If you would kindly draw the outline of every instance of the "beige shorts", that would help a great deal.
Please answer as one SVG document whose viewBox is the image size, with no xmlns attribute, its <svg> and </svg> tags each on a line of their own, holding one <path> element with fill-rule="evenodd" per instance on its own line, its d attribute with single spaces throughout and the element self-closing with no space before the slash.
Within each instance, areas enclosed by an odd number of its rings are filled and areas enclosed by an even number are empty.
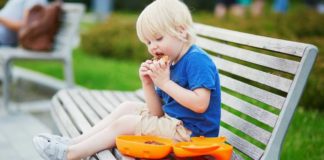
<svg viewBox="0 0 324 160">
<path fill-rule="evenodd" d="M 149 112 L 148 108 L 146 106 L 138 110 L 138 115 L 141 115 L 142 117 L 139 123 L 136 127 L 135 134 L 136 135 L 145 135 L 158 136 L 172 139 L 176 141 L 189 141 L 190 139 L 191 131 L 185 128 L 183 125 L 182 121 L 171 117 L 166 114 L 162 117 L 152 116 Z"/>
</svg>

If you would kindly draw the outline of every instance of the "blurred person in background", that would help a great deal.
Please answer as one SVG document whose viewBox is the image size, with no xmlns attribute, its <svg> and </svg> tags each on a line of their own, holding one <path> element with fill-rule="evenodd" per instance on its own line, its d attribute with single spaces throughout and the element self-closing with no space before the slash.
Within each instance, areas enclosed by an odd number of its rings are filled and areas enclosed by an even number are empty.
<svg viewBox="0 0 324 160">
<path fill-rule="evenodd" d="M 251 6 L 252 2 L 252 0 L 237 0 L 237 1 L 239 5 L 236 6 L 239 6 L 237 10 L 234 11 L 240 11 L 236 14 L 234 15 L 240 15 L 238 16 L 245 15 L 247 9 Z"/>
<path fill-rule="evenodd" d="M 37 4 L 46 4 L 48 0 L 8 0 L 4 7 L 1 9 L 0 14 L 0 46 L 12 46 L 17 45 L 17 41 L 18 37 L 17 38 L 17 33 L 21 27 L 22 27 L 25 22 L 30 8 Z"/>
<path fill-rule="evenodd" d="M 274 0 L 273 9 L 275 13 L 286 13 L 288 9 L 289 1 L 287 0 Z"/>
<path fill-rule="evenodd" d="M 223 18 L 229 10 L 233 15 L 238 16 L 242 16 L 244 13 L 244 9 L 237 0 L 217 0 L 216 3 L 214 10 L 214 16 L 219 18 Z M 245 0 L 241 0 L 243 1 Z"/>
<path fill-rule="evenodd" d="M 254 0 L 254 1 L 251 7 L 251 14 L 256 17 L 261 15 L 263 12 L 264 4 L 265 6 L 265 1 L 263 0 Z"/>
<path fill-rule="evenodd" d="M 324 14 L 324 0 L 323 0 L 317 4 L 317 10 L 320 14 Z"/>
<path fill-rule="evenodd" d="M 100 22 L 101 22 L 107 19 L 110 15 L 112 11 L 113 7 L 113 0 L 93 0 L 91 1 L 92 3 L 92 7 L 94 12 L 96 16 L 96 20 Z"/>
<path fill-rule="evenodd" d="M 310 7 L 317 10 L 318 13 L 323 14 L 324 12 L 324 0 L 305 0 L 305 3 Z"/>
<path fill-rule="evenodd" d="M 247 10 L 247 9 L 251 9 L 251 14 L 256 17 L 262 14 L 265 2 L 264 0 L 253 0 L 255 1 L 249 0 L 218 0 L 214 9 L 214 13 L 215 17 L 221 18 L 225 16 L 227 12 L 228 11 L 229 11 L 235 16 L 241 17 L 244 16 Z"/>
</svg>

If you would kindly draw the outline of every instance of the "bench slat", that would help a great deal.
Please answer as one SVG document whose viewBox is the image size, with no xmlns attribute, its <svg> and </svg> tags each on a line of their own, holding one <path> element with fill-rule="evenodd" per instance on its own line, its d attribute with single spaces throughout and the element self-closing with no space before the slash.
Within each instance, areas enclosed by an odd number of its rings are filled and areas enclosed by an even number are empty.
<svg viewBox="0 0 324 160">
<path fill-rule="evenodd" d="M 252 68 L 239 64 L 229 61 L 228 61 L 214 56 L 210 56 L 219 69 L 245 78 L 251 80 L 255 81 L 260 83 L 277 89 L 283 91 L 287 93 L 292 83 L 292 80 L 268 73 Z"/>
<path fill-rule="evenodd" d="M 221 120 L 226 123 L 235 128 L 245 133 L 255 139 L 263 143 L 263 144 L 267 144 L 271 135 L 271 133 L 255 125 L 250 123 L 243 119 L 238 117 L 235 115 L 223 109 L 222 108 L 222 113 Z"/>
<path fill-rule="evenodd" d="M 106 99 L 108 99 L 109 103 L 110 101 L 112 105 L 116 108 L 120 103 L 115 96 L 115 95 L 112 94 L 112 91 L 104 91 L 103 94 Z"/>
<path fill-rule="evenodd" d="M 75 5 L 73 9 L 70 7 L 66 7 L 66 5 L 70 5 L 65 3 L 63 6 L 64 10 L 64 14 L 62 15 L 60 20 L 61 24 L 64 27 L 60 27 L 60 29 L 57 34 L 57 38 L 55 40 L 55 44 L 54 48 L 59 50 L 63 50 L 67 48 L 66 44 L 71 44 L 71 40 L 75 40 L 77 39 L 76 35 L 78 31 L 80 19 L 81 19 L 84 11 L 84 6 L 82 5 L 78 5 L 72 4 Z M 80 13 L 81 11 L 81 15 Z"/>
<path fill-rule="evenodd" d="M 246 154 L 252 158 L 255 159 L 259 159 L 262 155 L 264 151 L 258 147 L 243 139 L 234 134 L 230 131 L 223 127 L 220 127 L 220 136 L 224 136 L 227 138 L 227 142 L 228 142 L 236 148 L 238 149 L 242 152 Z"/>
<path fill-rule="evenodd" d="M 283 104 L 285 100 L 285 98 L 281 96 L 275 94 L 258 88 L 253 86 L 239 81 L 221 74 L 220 73 L 221 86 L 223 86 L 227 88 L 255 99 L 279 109 L 281 109 Z"/>
<path fill-rule="evenodd" d="M 108 110 L 109 114 L 110 113 L 116 108 L 114 107 L 113 106 L 108 100 L 107 102 L 107 100 L 100 91 L 92 91 L 91 94 L 95 97 L 94 99 L 98 100 L 99 103 L 103 106 L 104 106 L 105 109 Z"/>
<path fill-rule="evenodd" d="M 72 120 L 74 121 L 76 125 L 82 132 L 87 130 L 91 128 L 91 126 L 87 120 L 85 118 L 81 112 L 72 100 L 72 99 L 68 93 L 66 92 L 68 91 L 62 91 L 58 92 L 59 99 L 62 100 L 65 105 L 68 106 L 66 109 L 71 115 Z"/>
<path fill-rule="evenodd" d="M 87 104 L 87 103 L 80 94 L 81 93 L 77 90 L 70 90 L 69 93 L 73 99 L 76 104 L 77 105 L 78 105 L 80 109 L 84 114 L 90 122 L 91 125 L 93 125 L 99 121 L 100 121 L 100 119 L 98 115 L 94 110 L 99 107 L 92 107 Z"/>
<path fill-rule="evenodd" d="M 55 124 L 57 127 L 62 136 L 69 137 L 71 137 L 70 134 L 68 134 L 67 130 L 62 126 L 62 122 L 59 118 L 58 113 L 56 113 L 55 109 L 52 107 L 50 110 L 51 117 L 52 117 L 55 123 Z"/>
<path fill-rule="evenodd" d="M 222 40 L 236 43 L 255 47 L 279 52 L 288 54 L 301 57 L 303 54 L 307 46 L 307 44 L 296 42 L 289 41 L 278 39 L 267 37 L 254 35 L 246 33 L 224 29 L 209 26 L 202 24 L 195 23 L 194 27 L 198 34 L 209 37 L 220 39 Z"/>
<path fill-rule="evenodd" d="M 52 101 L 52 102 L 55 107 L 53 107 L 54 112 L 56 116 L 60 121 L 61 123 L 57 126 L 62 126 L 59 128 L 64 128 L 64 129 L 69 136 L 70 137 L 74 137 L 80 135 L 79 131 L 73 123 L 69 116 L 66 112 L 64 108 L 66 108 L 65 107 L 61 105 L 57 96 L 55 96 Z"/>
<path fill-rule="evenodd" d="M 299 64 L 298 62 L 286 59 L 258 53 L 253 51 L 233 46 L 218 42 L 213 41 L 205 38 L 199 37 L 197 39 L 197 45 L 198 45 L 204 49 L 226 56 L 242 60 L 248 62 L 260 65 L 266 67 L 289 73 L 294 74 L 295 74 L 298 68 Z"/>
<path fill-rule="evenodd" d="M 135 91 L 135 95 L 140 99 L 143 101 L 145 101 L 143 89 L 137 89 L 139 90 Z"/>
<path fill-rule="evenodd" d="M 239 111 L 265 124 L 271 126 L 269 127 L 274 127 L 275 124 L 278 117 L 278 116 L 268 111 L 262 109 L 254 105 L 244 101 L 229 94 L 225 92 L 222 92 L 221 95 L 222 103 L 226 104 L 226 105 Z"/>
<path fill-rule="evenodd" d="M 116 159 L 112 153 L 111 154 L 111 150 L 104 150 L 102 151 L 101 151 L 97 153 L 96 154 L 99 159 L 104 160 L 116 160 Z"/>
<path fill-rule="evenodd" d="M 121 103 L 126 101 L 130 101 L 129 100 L 126 96 L 127 95 L 125 95 L 120 91 L 113 91 L 113 93 L 112 91 L 113 95 L 115 95 L 119 101 Z"/>
<path fill-rule="evenodd" d="M 80 94 L 91 107 L 92 108 L 96 111 L 99 116 L 100 114 L 101 119 L 102 118 L 108 114 L 108 111 L 104 110 L 100 104 L 99 103 L 99 102 L 94 99 L 90 92 L 89 92 L 85 90 L 80 90 L 79 92 Z M 94 107 L 95 106 L 97 107 Z"/>
<path fill-rule="evenodd" d="M 138 98 L 134 92 L 122 92 L 132 101 L 136 101 L 143 102 L 141 98 L 140 100 L 139 96 Z"/>
</svg>

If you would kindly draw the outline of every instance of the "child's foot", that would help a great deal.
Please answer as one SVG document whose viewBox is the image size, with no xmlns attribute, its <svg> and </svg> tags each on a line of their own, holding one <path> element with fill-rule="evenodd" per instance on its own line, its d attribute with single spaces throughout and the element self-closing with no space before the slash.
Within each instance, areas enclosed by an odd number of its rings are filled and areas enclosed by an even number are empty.
<svg viewBox="0 0 324 160">
<path fill-rule="evenodd" d="M 33 139 L 33 142 L 35 147 L 37 151 L 43 159 L 48 160 L 67 160 L 67 148 L 68 148 L 67 144 L 60 143 L 53 139 L 47 139 L 39 136 L 35 136 Z"/>
<path fill-rule="evenodd" d="M 64 137 L 60 136 L 47 133 L 41 133 L 37 135 L 37 137 L 41 137 L 48 140 L 52 139 L 60 143 L 67 144 L 67 145 L 71 143 L 72 139 L 71 141 L 71 138 L 67 137 Z"/>
</svg>

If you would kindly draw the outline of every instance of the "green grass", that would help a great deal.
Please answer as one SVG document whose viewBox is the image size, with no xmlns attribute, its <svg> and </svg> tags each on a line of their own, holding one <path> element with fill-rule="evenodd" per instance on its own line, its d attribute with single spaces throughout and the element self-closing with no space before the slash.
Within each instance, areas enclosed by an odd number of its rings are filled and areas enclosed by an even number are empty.
<svg viewBox="0 0 324 160">
<path fill-rule="evenodd" d="M 138 70 L 140 63 L 131 61 L 122 60 L 104 59 L 96 56 L 92 56 L 83 52 L 79 49 L 76 49 L 73 54 L 74 68 L 74 72 L 75 80 L 77 84 L 91 89 L 107 89 L 130 90 L 134 90 L 140 88 L 140 83 L 138 75 Z M 15 63 L 19 66 L 28 68 L 50 75 L 60 79 L 62 79 L 63 75 L 63 69 L 61 64 L 57 62 L 41 62 L 37 61 L 33 62 L 25 61 L 18 61 Z"/>
<path fill-rule="evenodd" d="M 299 106 L 292 120 L 291 126 L 289 127 L 287 135 L 283 145 L 282 156 L 281 154 L 281 159 L 286 160 L 295 160 L 299 159 L 316 160 L 324 160 L 324 113 L 317 111 L 309 111 L 305 110 Z"/>
</svg>

